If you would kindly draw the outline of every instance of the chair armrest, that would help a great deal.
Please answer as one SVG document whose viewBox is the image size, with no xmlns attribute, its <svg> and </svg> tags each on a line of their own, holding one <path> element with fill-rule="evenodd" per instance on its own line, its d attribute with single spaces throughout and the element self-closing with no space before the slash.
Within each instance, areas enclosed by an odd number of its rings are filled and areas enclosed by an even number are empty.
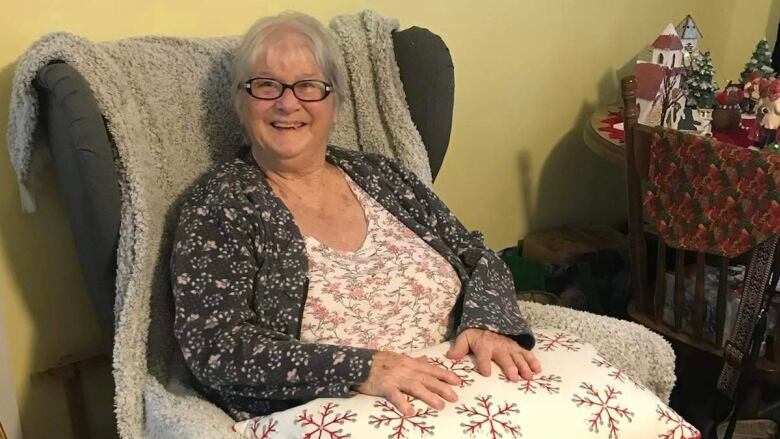
<svg viewBox="0 0 780 439">
<path fill-rule="evenodd" d="M 562 307 L 528 302 L 519 302 L 521 312 L 531 326 L 557 328 L 577 336 L 596 347 L 606 360 L 623 370 L 629 375 L 646 386 L 667 405 L 676 379 L 674 371 L 675 355 L 670 344 L 661 336 L 638 324 L 631 322 Z"/>
<path fill-rule="evenodd" d="M 199 438 L 206 439 L 237 439 L 243 436 L 230 429 L 236 422 L 215 405 L 197 394 L 189 387 L 185 387 L 179 382 L 174 381 L 164 388 L 154 377 L 148 376 L 145 394 L 146 437 L 161 439 Z"/>
</svg>

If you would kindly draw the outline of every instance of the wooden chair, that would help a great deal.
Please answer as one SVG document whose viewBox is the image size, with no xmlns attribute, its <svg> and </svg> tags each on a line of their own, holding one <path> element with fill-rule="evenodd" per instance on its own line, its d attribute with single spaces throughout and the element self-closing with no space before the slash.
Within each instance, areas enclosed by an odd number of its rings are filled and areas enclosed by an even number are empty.
<svg viewBox="0 0 780 439">
<path fill-rule="evenodd" d="M 643 201 L 644 194 L 643 185 L 650 181 L 651 148 L 654 134 L 660 130 L 637 123 L 636 81 L 633 75 L 623 79 L 621 86 L 624 104 L 623 117 L 625 130 L 627 186 L 628 192 L 632 300 L 628 311 L 632 318 L 675 342 L 723 358 L 723 367 L 717 389 L 726 401 L 728 414 L 735 413 L 744 386 L 755 372 L 755 378 L 780 383 L 780 324 L 776 325 L 763 355 L 759 356 L 766 326 L 766 311 L 777 283 L 780 258 L 778 254 L 777 235 L 771 237 L 748 252 L 734 259 L 669 245 L 645 217 Z M 727 299 L 730 293 L 727 278 L 727 267 L 737 263 L 747 264 L 743 293 L 735 328 L 725 344 Z M 705 266 L 718 267 L 719 274 L 715 315 L 715 340 L 705 337 Z M 691 269 L 695 277 L 692 308 L 686 309 L 685 280 Z M 663 318 L 667 295 L 673 296 L 673 322 L 667 324 Z M 667 292 L 666 275 L 671 268 L 674 272 L 674 288 Z M 683 324 L 685 317 L 690 319 L 690 328 Z M 647 254 L 654 244 L 654 258 Z"/>
</svg>

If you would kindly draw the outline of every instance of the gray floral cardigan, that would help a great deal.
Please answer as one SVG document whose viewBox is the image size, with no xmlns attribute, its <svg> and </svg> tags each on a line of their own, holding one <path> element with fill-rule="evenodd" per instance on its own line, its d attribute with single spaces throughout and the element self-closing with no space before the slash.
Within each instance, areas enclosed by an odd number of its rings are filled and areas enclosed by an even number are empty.
<svg viewBox="0 0 780 439">
<path fill-rule="evenodd" d="M 171 263 L 175 313 L 174 331 L 197 387 L 236 419 L 275 412 L 318 397 L 341 397 L 351 395 L 350 387 L 366 380 L 371 367 L 373 350 L 353 347 L 302 343 L 298 340 L 308 287 L 305 244 L 289 210 L 273 193 L 247 147 L 235 160 L 217 166 L 192 190 L 180 213 Z M 519 312 L 509 271 L 500 259 L 484 246 L 481 234 L 467 231 L 445 206 L 415 175 L 389 158 L 329 146 L 326 159 L 344 170 L 358 185 L 442 255 L 455 269 L 463 286 L 452 314 L 456 334 L 467 328 L 483 328 L 510 336 L 525 348 L 533 348 L 534 337 Z"/>
</svg>

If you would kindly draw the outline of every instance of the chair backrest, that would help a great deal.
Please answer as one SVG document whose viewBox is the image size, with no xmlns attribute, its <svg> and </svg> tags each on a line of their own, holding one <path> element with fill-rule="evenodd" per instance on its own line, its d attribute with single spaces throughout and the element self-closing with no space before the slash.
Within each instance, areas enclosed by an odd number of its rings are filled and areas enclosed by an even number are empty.
<svg viewBox="0 0 780 439">
<path fill-rule="evenodd" d="M 113 332 L 117 250 L 120 224 L 120 196 L 117 170 L 115 166 L 112 141 L 97 103 L 87 83 L 77 70 L 68 64 L 61 62 L 47 65 L 38 72 L 35 85 L 38 91 L 41 124 L 52 158 L 59 186 L 65 198 L 67 211 L 87 289 L 109 341 Z M 426 29 L 413 27 L 393 33 L 394 51 L 410 112 L 427 150 L 433 176 L 438 173 L 449 143 L 454 95 L 454 70 L 449 50 L 440 37 Z"/>
<path fill-rule="evenodd" d="M 759 358 L 766 322 L 766 311 L 777 283 L 780 261 L 776 230 L 748 251 L 739 255 L 702 249 L 722 248 L 717 240 L 730 240 L 736 238 L 716 233 L 714 222 L 692 220 L 685 228 L 697 230 L 700 235 L 668 242 L 670 224 L 659 223 L 654 204 L 660 199 L 651 190 L 657 188 L 658 178 L 669 177 L 657 171 L 664 161 L 677 169 L 684 169 L 693 161 L 706 161 L 705 153 L 690 155 L 674 148 L 684 144 L 708 144 L 711 151 L 730 151 L 731 156 L 757 153 L 670 130 L 637 124 L 636 79 L 632 76 L 623 79 L 621 86 L 624 106 L 623 114 L 626 150 L 626 173 L 628 194 L 632 297 L 629 313 L 636 321 L 676 341 L 722 357 L 725 361 L 717 389 L 733 404 L 738 396 L 736 391 L 743 372 L 751 373 L 757 365 L 763 376 L 780 380 L 780 325 L 775 326 L 773 337 L 776 342 Z M 717 197 L 690 190 L 685 197 L 666 196 L 664 208 L 674 210 L 683 202 L 689 203 L 688 209 L 706 206 L 716 215 L 727 213 L 728 207 L 718 205 Z M 722 175 L 740 175 L 756 164 L 750 160 L 733 164 L 724 160 L 711 178 L 719 184 L 726 184 L 731 180 Z M 733 305 L 735 284 L 729 279 L 729 268 L 736 264 L 746 265 L 738 312 Z M 709 289 L 708 272 L 717 271 L 714 307 L 708 304 Z M 680 181 L 674 180 L 672 185 L 687 188 L 695 186 L 686 173 L 679 171 Z M 707 336 L 707 321 L 714 324 L 712 337 Z M 719 192 L 733 190 L 734 195 L 740 191 L 734 187 L 721 187 Z M 770 175 L 768 180 L 773 187 L 777 184 L 777 175 Z M 670 139 L 670 149 L 664 149 L 659 145 Z M 768 192 L 777 198 L 778 187 Z M 673 269 L 673 280 L 669 280 L 668 269 Z M 749 214 L 736 208 L 737 216 Z M 693 282 L 686 284 L 692 273 Z M 775 164 L 770 172 L 778 172 Z M 674 139 L 679 139 L 680 144 L 674 144 Z"/>
<path fill-rule="evenodd" d="M 726 324 L 727 301 L 731 292 L 728 276 L 728 267 L 734 263 L 748 264 L 751 253 L 732 258 L 696 251 L 680 246 L 673 248 L 663 239 L 654 225 L 645 220 L 644 195 L 643 187 L 650 180 L 651 150 L 654 134 L 659 133 L 659 129 L 637 123 L 637 114 L 635 89 L 636 83 L 632 76 L 623 80 L 622 87 L 624 103 L 624 123 L 626 143 L 626 168 L 629 208 L 629 225 L 633 299 L 632 314 L 644 324 L 676 339 L 714 353 L 721 354 L 727 331 Z M 715 266 L 719 272 L 718 279 L 714 339 L 706 339 L 704 330 L 707 307 L 705 299 L 705 270 L 706 266 Z M 692 267 L 694 280 L 692 307 L 687 305 L 685 295 L 686 287 L 685 283 Z M 673 300 L 673 320 L 670 325 L 663 322 L 664 310 L 669 294 Z M 674 278 L 672 291 L 667 291 L 666 272 L 669 266 L 674 267 Z M 690 317 L 690 331 L 686 331 L 683 321 Z M 647 243 L 655 240 L 655 248 L 648 252 Z M 654 254 L 654 260 L 648 260 L 648 253 Z"/>
<path fill-rule="evenodd" d="M 644 219 L 642 185 L 649 180 L 650 152 L 654 128 L 637 123 L 638 110 L 636 106 L 635 80 L 629 76 L 622 84 L 624 107 L 623 111 L 626 149 L 626 169 L 629 209 L 629 226 L 632 288 L 633 296 L 631 315 L 642 323 L 662 333 L 671 335 L 681 341 L 699 346 L 706 350 L 717 349 L 723 342 L 728 285 L 725 278 L 729 259 L 720 256 L 716 262 L 720 271 L 716 318 L 715 344 L 707 344 L 703 336 L 705 305 L 704 287 L 706 254 L 698 252 L 694 253 L 695 289 L 691 319 L 692 333 L 685 332 L 683 326 L 686 309 L 685 303 L 686 249 L 669 249 L 666 243 Z M 664 325 L 663 318 L 667 294 L 673 295 L 673 325 Z M 667 292 L 666 274 L 670 250 L 672 254 L 674 270 L 674 289 Z M 656 243 L 654 264 L 648 259 L 648 234 Z M 654 265 L 652 278 L 648 277 L 650 266 Z"/>
</svg>

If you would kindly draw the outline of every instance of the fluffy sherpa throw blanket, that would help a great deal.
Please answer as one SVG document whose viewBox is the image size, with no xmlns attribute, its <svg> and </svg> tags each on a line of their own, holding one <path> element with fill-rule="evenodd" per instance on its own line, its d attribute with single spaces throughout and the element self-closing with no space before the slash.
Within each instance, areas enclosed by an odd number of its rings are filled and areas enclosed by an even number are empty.
<svg viewBox="0 0 780 439">
<path fill-rule="evenodd" d="M 217 160 L 230 157 L 243 138 L 232 104 L 228 75 L 237 38 L 187 39 L 154 37 L 136 38 L 108 43 L 94 43 L 72 34 L 58 33 L 44 36 L 25 53 L 16 69 L 12 93 L 8 145 L 27 210 L 35 208 L 30 187 L 34 131 L 38 122 L 37 96 L 31 84 L 38 70 L 52 60 L 64 60 L 76 68 L 89 82 L 114 141 L 120 177 L 122 204 L 116 292 L 116 328 L 113 359 L 118 427 L 121 437 L 220 438 L 236 437 L 229 429 L 233 422 L 225 413 L 201 397 L 189 386 L 183 360 L 172 333 L 173 320 L 168 267 L 173 226 L 182 192 Z M 398 23 L 365 11 L 355 16 L 336 17 L 331 25 L 347 62 L 351 98 L 332 136 L 335 144 L 374 151 L 397 157 L 427 181 L 431 179 L 423 145 L 409 115 L 394 58 L 390 33 Z M 595 344 L 612 363 L 625 369 L 667 401 L 673 382 L 673 353 L 661 338 L 638 326 L 558 308 L 523 306 L 531 322 L 570 330 Z"/>
<path fill-rule="evenodd" d="M 132 114 L 120 105 L 122 101 L 134 97 L 142 107 L 145 97 L 153 98 L 147 105 L 159 105 L 150 112 L 164 114 L 172 106 L 189 112 L 170 114 L 163 118 L 148 120 L 163 130 L 169 118 L 186 119 L 177 125 L 194 129 L 197 140 L 206 140 L 224 122 L 222 128 L 231 135 L 239 132 L 232 109 L 217 115 L 213 103 L 219 100 L 221 105 L 229 96 L 229 63 L 238 38 L 194 39 L 147 37 L 107 43 L 94 43 L 72 34 L 54 33 L 43 37 L 28 50 L 17 65 L 11 102 L 8 136 L 12 164 L 17 173 L 24 209 L 30 211 L 35 209 L 32 185 L 33 131 L 37 121 L 37 99 L 32 82 L 38 70 L 52 60 L 64 60 L 74 66 L 86 78 L 106 116 Z M 336 16 L 329 25 L 345 60 L 348 77 L 347 97 L 330 138 L 331 143 L 347 148 L 373 152 L 396 158 L 430 186 L 432 178 L 426 149 L 409 113 L 394 54 L 391 33 L 399 28 L 398 20 L 381 17 L 371 10 L 355 15 Z M 154 91 L 156 87 L 166 88 L 165 94 L 175 100 L 163 105 L 162 96 Z M 172 133 L 177 143 L 190 133 Z M 135 91 L 117 89 L 120 85 L 138 87 Z M 157 139 L 158 146 L 165 145 L 166 135 Z M 121 123 L 112 118 L 108 118 L 109 123 Z M 187 76 L 174 76 L 180 72 Z"/>
</svg>

